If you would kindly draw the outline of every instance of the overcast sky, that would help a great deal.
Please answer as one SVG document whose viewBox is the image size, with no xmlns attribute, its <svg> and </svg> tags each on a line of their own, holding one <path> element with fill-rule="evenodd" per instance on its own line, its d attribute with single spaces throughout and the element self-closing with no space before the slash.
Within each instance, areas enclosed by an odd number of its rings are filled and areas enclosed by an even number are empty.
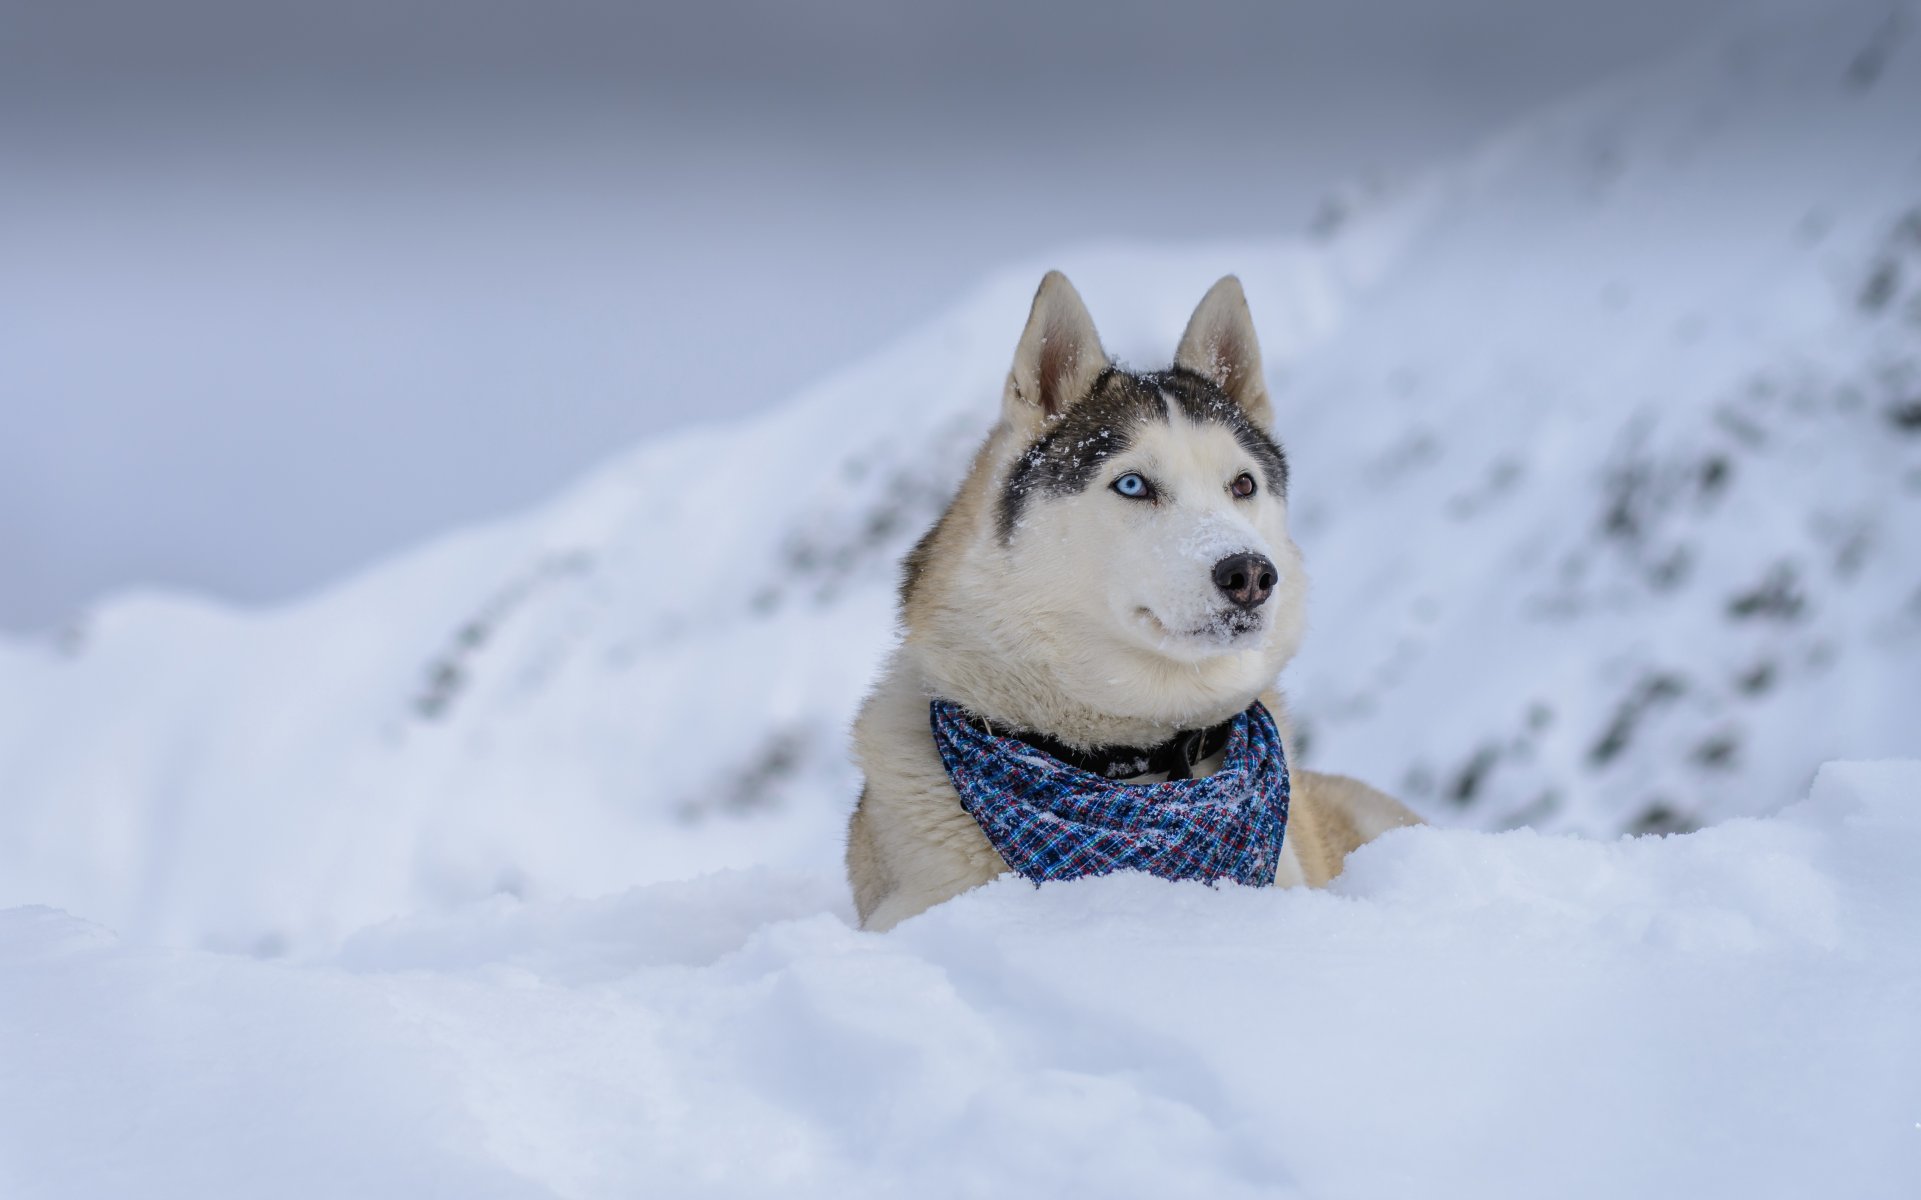
<svg viewBox="0 0 1921 1200">
<path fill-rule="evenodd" d="M 184 587 L 254 604 L 288 598 L 452 526 L 514 511 L 645 435 L 773 404 L 931 315 L 990 266 L 1086 240 L 1212 238 L 1297 230 L 1332 186 L 1352 178 L 1400 178 L 1463 149 L 1519 114 L 1651 56 L 1748 6 L 1732 0 L 1551 4 L 1536 0 L 1337 0 L 1052 6 L 994 0 L 938 8 L 871 0 L 643 5 L 571 0 L 359 0 L 300 6 L 201 0 L 0 0 L 0 625 L 47 629 L 104 593 L 132 586 Z"/>
</svg>

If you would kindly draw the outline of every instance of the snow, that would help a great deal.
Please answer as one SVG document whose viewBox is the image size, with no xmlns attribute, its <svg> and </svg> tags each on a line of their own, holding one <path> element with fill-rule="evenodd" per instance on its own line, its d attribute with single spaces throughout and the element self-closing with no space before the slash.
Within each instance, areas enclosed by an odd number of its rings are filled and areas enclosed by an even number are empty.
<svg viewBox="0 0 1921 1200">
<path fill-rule="evenodd" d="M 137 946 L 49 909 L 15 909 L 0 919 L 0 1189 L 10 1196 L 491 1196 L 1032 1194 L 1287 1196 L 1912 1195 L 1921 1178 L 1921 879 L 1921 762 L 1831 764 L 1802 806 L 1688 835 L 1614 840 L 1424 828 L 1394 832 L 1365 850 L 1331 893 L 1198 886 L 1128 875 L 1046 887 L 1005 880 L 877 936 L 852 929 L 840 880 L 759 869 L 639 888 L 608 898 L 530 904 L 499 897 L 453 914 L 397 920 L 358 933 L 337 951 L 296 962 Z"/>
<path fill-rule="evenodd" d="M 601 1195 L 1044 1191 L 1341 1195 L 1914 1195 L 1921 1186 L 1921 951 L 1914 939 L 1921 765 L 1829 759 L 1921 760 L 1921 153 L 1921 41 L 1881 3 L 1779 18 L 1567 103 L 1311 239 L 1193 247 L 1091 247 L 997 272 L 940 319 L 760 418 L 641 445 L 535 512 L 406 553 L 291 608 L 243 612 L 172 594 L 121 597 L 54 642 L 0 644 L 0 1195 Z M 1108 347 L 1143 365 L 1164 363 L 1193 304 L 1220 273 L 1241 273 L 1262 334 L 1313 592 L 1304 655 L 1285 675 L 1309 766 L 1359 775 L 1403 795 L 1437 822 L 1366 849 L 1331 893 L 1214 891 L 1133 878 L 983 889 L 879 937 L 852 930 L 838 858 L 856 786 L 844 731 L 893 634 L 894 565 L 942 504 L 988 421 L 1036 279 L 1058 264 L 1087 296 Z"/>
</svg>

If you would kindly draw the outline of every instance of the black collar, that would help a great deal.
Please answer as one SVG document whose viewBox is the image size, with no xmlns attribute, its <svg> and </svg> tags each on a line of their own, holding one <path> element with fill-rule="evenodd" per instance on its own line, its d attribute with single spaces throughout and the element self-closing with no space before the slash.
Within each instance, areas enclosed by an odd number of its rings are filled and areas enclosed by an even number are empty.
<svg viewBox="0 0 1921 1200">
<path fill-rule="evenodd" d="M 1109 745 L 1077 750 L 1045 734 L 992 726 L 985 718 L 969 713 L 966 720 L 975 728 L 991 735 L 1015 739 L 1070 765 L 1108 779 L 1125 779 L 1149 773 L 1164 773 L 1170 781 L 1191 779 L 1194 766 L 1225 749 L 1236 717 L 1202 729 L 1183 730 L 1158 745 L 1147 747 Z"/>
</svg>

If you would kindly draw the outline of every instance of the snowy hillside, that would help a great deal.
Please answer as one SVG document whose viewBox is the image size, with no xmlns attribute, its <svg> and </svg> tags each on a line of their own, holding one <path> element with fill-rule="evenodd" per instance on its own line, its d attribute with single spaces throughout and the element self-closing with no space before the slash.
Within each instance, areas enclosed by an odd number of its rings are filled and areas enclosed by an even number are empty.
<svg viewBox="0 0 1921 1200">
<path fill-rule="evenodd" d="M 631 452 L 541 511 L 423 549 L 288 610 L 246 614 L 158 594 L 107 603 L 56 646 L 0 646 L 0 904 L 49 903 L 140 941 L 254 952 L 322 951 L 372 922 L 503 897 L 542 902 L 745 865 L 832 876 L 854 785 L 844 726 L 890 636 L 893 564 L 939 507 L 986 423 L 1041 268 L 1063 266 L 1088 298 L 1108 345 L 1137 363 L 1165 362 L 1185 314 L 1217 274 L 1241 273 L 1262 331 L 1295 476 L 1296 524 L 1315 583 L 1308 649 L 1288 674 L 1311 764 L 1376 780 L 1449 826 L 1593 832 L 1690 827 L 1789 803 L 1826 758 L 1921 754 L 1921 206 L 1921 34 L 1884 4 L 1836 7 L 1727 40 L 1528 122 L 1469 161 L 1383 199 L 1331 210 L 1316 240 L 1164 249 L 1091 248 L 1001 271 L 945 317 L 760 420 L 675 437 Z M 701 406 L 700 379 L 682 366 L 659 380 L 682 404 Z"/>
<path fill-rule="evenodd" d="M 1912 12 L 1869 5 L 1726 42 L 1558 113 L 1499 143 L 1429 193 L 1422 231 L 1328 345 L 1298 359 L 1287 380 L 1286 433 L 1300 465 L 1300 506 L 1322 625 L 1292 675 L 1318 761 L 1370 773 L 1440 819 L 1591 831 L 1680 829 L 1789 802 L 1823 757 L 1921 749 L 1921 354 L 1921 49 Z"/>
</svg>

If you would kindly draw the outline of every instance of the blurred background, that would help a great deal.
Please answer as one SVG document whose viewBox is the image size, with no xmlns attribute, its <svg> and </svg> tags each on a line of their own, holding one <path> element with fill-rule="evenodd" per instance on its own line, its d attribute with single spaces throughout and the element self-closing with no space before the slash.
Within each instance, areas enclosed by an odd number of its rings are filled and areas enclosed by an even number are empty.
<svg viewBox="0 0 1921 1200">
<path fill-rule="evenodd" d="M 1245 281 L 1292 466 L 1289 524 L 1310 568 L 1310 634 L 1284 674 L 1299 765 L 1362 776 L 1441 825 L 1609 836 L 1682 832 L 1799 801 L 1823 761 L 1921 755 L 1921 27 L 1916 0 L 1544 4 L 1502 0 L 1066 5 L 517 3 L 0 3 L 0 904 L 51 904 L 140 940 L 270 955 L 321 949 L 391 917 L 615 892 L 732 867 L 796 870 L 839 897 L 845 818 L 860 790 L 846 728 L 893 640 L 896 564 L 941 509 L 986 428 L 1040 272 L 1062 267 L 1086 296 L 1108 349 L 1137 364 L 1163 363 L 1197 299 L 1224 272 Z"/>
<path fill-rule="evenodd" d="M 1516 0 L 1208 0 L 1184 5 L 726 1 L 676 6 L 571 0 L 357 0 L 301 5 L 219 0 L 0 0 L 0 630 L 51 630 L 106 591 L 157 584 L 250 603 L 285 600 L 444 529 L 525 507 L 637 438 L 772 405 L 924 321 L 995 265 L 1107 240 L 1181 243 L 1302 231 L 1350 194 L 1390 184 L 1459 153 L 1510 120 L 1690 40 L 1741 12 L 1736 0 L 1547 4 Z"/>
</svg>

